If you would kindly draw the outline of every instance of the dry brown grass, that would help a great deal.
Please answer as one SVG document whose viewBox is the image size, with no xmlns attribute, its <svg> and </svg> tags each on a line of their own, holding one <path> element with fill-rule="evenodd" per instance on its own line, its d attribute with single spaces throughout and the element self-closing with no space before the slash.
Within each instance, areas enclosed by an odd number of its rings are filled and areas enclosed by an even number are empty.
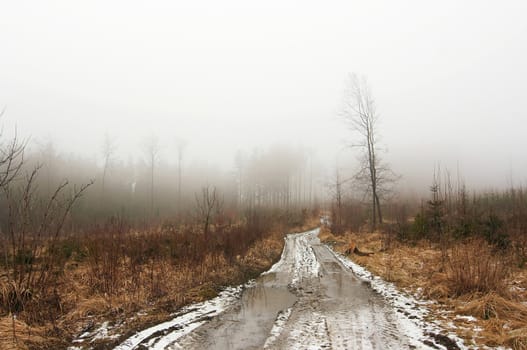
<svg viewBox="0 0 527 350">
<path fill-rule="evenodd" d="M 47 345 L 56 341 L 56 339 L 50 339 L 47 335 L 50 331 L 45 327 L 31 327 L 25 323 L 17 319 L 16 320 L 9 316 L 0 318 L 0 348 L 3 350 L 24 350 L 34 348 L 41 348 L 39 349 L 51 348 Z"/>
<path fill-rule="evenodd" d="M 456 309 L 458 313 L 469 315 L 479 319 L 478 324 L 484 329 L 481 333 L 482 339 L 486 345 L 494 346 L 499 345 L 504 345 L 512 347 L 514 349 L 525 349 L 527 338 L 527 306 L 517 301 L 507 299 L 500 295 L 494 292 L 484 294 L 477 294 L 465 296 L 458 301 Z"/>
<path fill-rule="evenodd" d="M 467 299 L 466 303 L 458 308 L 458 312 L 483 319 L 489 319 L 494 318 L 524 325 L 527 324 L 527 306 L 512 300 L 505 298 L 494 292 L 492 292 L 485 294 L 477 294 L 462 298 L 462 302 Z"/>
<path fill-rule="evenodd" d="M 426 241 L 417 242 L 412 246 L 393 241 L 386 245 L 386 236 L 380 233 L 356 233 L 335 237 L 326 229 L 321 231 L 320 240 L 334 245 L 335 250 L 343 253 L 352 240 L 361 250 L 374 252 L 372 256 L 349 256 L 353 261 L 365 267 L 374 274 L 394 283 L 400 288 L 420 293 L 424 298 L 441 301 L 431 309 L 438 308 L 437 318 L 445 320 L 445 326 L 450 322 L 457 324 L 464 321 L 453 318 L 457 313 L 474 316 L 478 321 L 463 324 L 455 330 L 460 337 L 476 342 L 476 345 L 499 346 L 508 346 L 514 349 L 527 349 L 527 306 L 522 303 L 527 296 L 527 270 L 513 269 L 511 265 L 502 264 L 504 260 L 497 260 L 498 256 L 486 245 L 474 242 L 467 242 L 449 251 L 450 263 L 442 264 L 442 253 L 440 249 Z M 476 326 L 483 330 L 477 334 L 473 331 Z M 446 315 L 450 315 L 450 319 L 444 319 Z"/>
<path fill-rule="evenodd" d="M 511 263 L 508 258 L 499 253 L 493 252 L 492 248 L 482 239 L 473 239 L 462 244 L 456 245 L 451 249 L 448 264 L 448 272 L 451 292 L 458 295 L 476 292 L 489 293 L 489 292 L 508 293 L 507 289 L 505 285 L 505 280 L 509 274 Z"/>
<path fill-rule="evenodd" d="M 521 328 L 515 329 L 507 333 L 504 337 L 502 343 L 512 347 L 514 349 L 527 349 L 527 327 L 525 327 Z"/>
</svg>

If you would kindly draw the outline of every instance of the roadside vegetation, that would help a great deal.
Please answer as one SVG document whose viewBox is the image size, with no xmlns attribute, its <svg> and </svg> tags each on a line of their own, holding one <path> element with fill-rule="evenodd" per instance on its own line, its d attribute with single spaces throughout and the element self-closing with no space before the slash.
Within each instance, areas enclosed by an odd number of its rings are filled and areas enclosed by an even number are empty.
<svg viewBox="0 0 527 350">
<path fill-rule="evenodd" d="M 436 318 L 443 319 L 445 325 L 453 324 L 457 333 L 477 346 L 507 346 L 517 349 L 527 349 L 527 269 L 527 193 L 522 187 L 484 192 L 470 192 L 462 182 L 452 184 L 446 172 L 442 184 L 437 175 L 430 188 L 430 196 L 419 203 L 408 201 L 393 201 L 386 204 L 386 212 L 390 213 L 384 225 L 378 230 L 372 233 L 366 219 L 368 210 L 356 202 L 348 200 L 339 214 L 333 210 L 332 216 L 342 215 L 341 226 L 323 230 L 321 237 L 326 242 L 335 244 L 337 250 L 343 253 L 351 246 L 359 248 L 355 252 L 372 254 L 353 254 L 351 258 L 377 275 L 421 297 L 437 301 Z M 473 319 L 456 315 L 472 316 Z"/>
</svg>

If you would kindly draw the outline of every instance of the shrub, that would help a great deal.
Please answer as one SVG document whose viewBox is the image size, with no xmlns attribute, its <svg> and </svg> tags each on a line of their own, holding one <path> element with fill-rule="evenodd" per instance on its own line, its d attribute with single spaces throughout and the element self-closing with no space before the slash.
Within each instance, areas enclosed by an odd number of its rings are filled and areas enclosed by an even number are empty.
<svg viewBox="0 0 527 350">
<path fill-rule="evenodd" d="M 509 265 L 505 256 L 500 254 L 494 254 L 491 246 L 485 241 L 481 239 L 472 239 L 466 243 L 457 245 L 452 248 L 448 266 L 449 267 L 448 276 L 451 292 L 455 295 L 460 295 L 468 293 L 477 292 L 487 293 L 493 291 L 499 293 L 505 292 L 504 282 L 509 273 Z"/>
<path fill-rule="evenodd" d="M 504 223 L 497 215 L 493 214 L 489 214 L 488 219 L 484 223 L 484 235 L 488 242 L 494 245 L 498 248 L 502 250 L 507 249 L 510 245 L 510 241 L 507 235 L 503 229 Z"/>
</svg>

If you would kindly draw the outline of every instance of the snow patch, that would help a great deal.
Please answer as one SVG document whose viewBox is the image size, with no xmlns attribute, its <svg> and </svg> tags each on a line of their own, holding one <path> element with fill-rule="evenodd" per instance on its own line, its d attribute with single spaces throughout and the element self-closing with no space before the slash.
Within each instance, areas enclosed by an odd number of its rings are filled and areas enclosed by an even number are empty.
<svg viewBox="0 0 527 350">
<path fill-rule="evenodd" d="M 169 345 L 173 344 L 181 337 L 191 332 L 212 317 L 218 315 L 233 304 L 239 299 L 243 290 L 248 284 L 242 286 L 225 288 L 216 298 L 182 308 L 178 314 L 178 316 L 171 320 L 157 325 L 139 332 L 125 341 L 115 348 L 115 350 L 129 350 L 136 349 L 139 344 L 145 344 L 151 349 L 166 349 Z"/>
<path fill-rule="evenodd" d="M 289 335 L 287 340 L 288 342 L 286 348 L 291 349 L 331 349 L 331 343 L 328 334 L 326 318 L 325 316 L 316 312 L 311 313 L 306 313 L 299 319 L 298 319 Z"/>
<path fill-rule="evenodd" d="M 318 238 L 319 228 L 305 233 L 302 233 L 290 235 L 286 238 L 298 245 L 294 251 L 295 252 L 294 259 L 294 263 L 292 269 L 292 279 L 290 285 L 291 287 L 296 288 L 299 286 L 303 279 L 317 277 L 319 273 L 320 265 L 314 253 L 310 243 L 319 242 Z"/>
<path fill-rule="evenodd" d="M 87 341 L 91 343 L 95 342 L 96 340 L 103 339 L 107 339 L 111 340 L 120 338 L 120 334 L 117 333 L 111 334 L 111 330 L 120 325 L 118 324 L 111 326 L 108 321 L 105 321 L 96 329 L 92 331 L 86 331 L 79 336 L 78 338 L 73 340 L 72 343 L 81 343 Z M 81 349 L 81 347 L 75 346 L 70 346 L 67 350 L 76 350 Z"/>
<path fill-rule="evenodd" d="M 270 332 L 270 336 L 266 340 L 264 345 L 264 349 L 270 348 L 275 342 L 283 331 L 285 325 L 289 319 L 292 311 L 292 307 L 286 309 L 279 312 L 276 320 Z"/>
</svg>

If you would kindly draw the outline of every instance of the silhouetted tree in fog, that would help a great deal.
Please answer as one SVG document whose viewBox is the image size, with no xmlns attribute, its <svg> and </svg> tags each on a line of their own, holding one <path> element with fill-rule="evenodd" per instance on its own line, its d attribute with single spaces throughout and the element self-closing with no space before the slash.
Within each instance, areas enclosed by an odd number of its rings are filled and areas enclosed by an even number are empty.
<svg viewBox="0 0 527 350">
<path fill-rule="evenodd" d="M 345 120 L 349 125 L 352 131 L 359 135 L 357 142 L 352 142 L 351 147 L 356 147 L 361 150 L 360 169 L 355 178 L 360 182 L 367 185 L 367 188 L 371 195 L 371 219 L 372 229 L 375 229 L 377 223 L 382 223 L 381 197 L 388 189 L 389 185 L 395 181 L 396 177 L 389 167 L 380 160 L 379 153 L 379 149 L 378 126 L 379 116 L 376 111 L 375 102 L 367 82 L 365 78 L 360 79 L 353 73 L 349 78 L 349 84 L 344 101 L 343 116 Z"/>
<path fill-rule="evenodd" d="M 147 163 L 150 169 L 150 214 L 153 215 L 154 213 L 154 173 L 159 151 L 159 144 L 158 140 L 156 136 L 152 134 L 146 141 L 145 147 L 145 151 L 147 159 Z"/>
<path fill-rule="evenodd" d="M 182 164 L 184 151 L 187 145 L 187 141 L 183 139 L 178 139 L 177 141 L 178 163 L 178 180 L 177 197 L 178 195 L 177 202 L 177 210 L 181 212 L 181 195 L 182 187 L 181 189 L 182 183 Z"/>
<path fill-rule="evenodd" d="M 238 207 L 242 208 L 241 207 L 243 202 L 243 191 L 244 179 L 243 181 L 245 163 L 246 161 L 244 153 L 238 150 L 235 157 L 236 178 L 237 186 L 237 201 Z"/>
<path fill-rule="evenodd" d="M 223 203 L 218 194 L 216 187 L 207 186 L 202 188 L 200 197 L 196 192 L 195 196 L 196 200 L 196 205 L 198 220 L 202 223 L 203 227 L 203 234 L 207 236 L 209 232 L 209 228 L 215 214 L 219 212 Z"/>
<path fill-rule="evenodd" d="M 104 201 L 105 184 L 106 176 L 109 168 L 113 159 L 114 154 L 116 149 L 115 143 L 107 133 L 105 136 L 102 147 L 103 163 L 103 169 L 101 183 L 101 191 L 102 195 L 101 197 Z"/>
</svg>

